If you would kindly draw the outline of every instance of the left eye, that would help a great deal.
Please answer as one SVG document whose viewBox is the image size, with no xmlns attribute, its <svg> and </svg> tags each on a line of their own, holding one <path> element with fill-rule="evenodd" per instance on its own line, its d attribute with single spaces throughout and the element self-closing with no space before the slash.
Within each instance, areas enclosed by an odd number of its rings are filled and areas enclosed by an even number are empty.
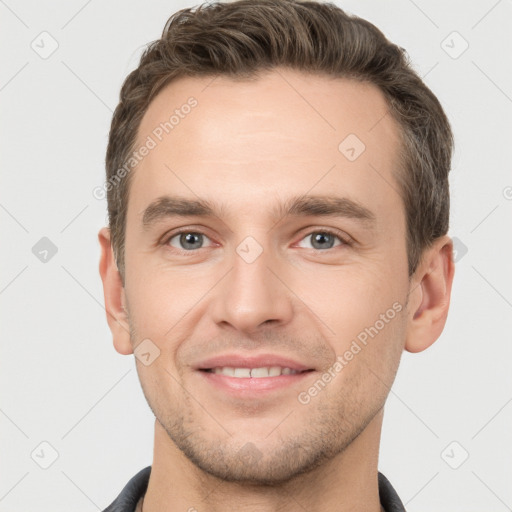
<svg viewBox="0 0 512 512">
<path fill-rule="evenodd" d="M 316 231 L 307 235 L 303 240 L 311 239 L 311 247 L 305 247 L 308 248 L 319 249 L 321 250 L 330 249 L 334 247 L 335 240 L 337 239 L 341 242 L 337 245 L 341 245 L 346 243 L 341 237 L 335 234 L 328 231 Z"/>
<path fill-rule="evenodd" d="M 189 231 L 191 232 L 185 232 L 179 233 L 169 238 L 167 243 L 172 246 L 178 249 L 187 250 L 193 250 L 202 248 L 204 238 L 209 239 L 205 234 Z M 176 246 L 171 242 L 175 239 L 178 239 L 178 243 L 181 246 Z"/>
</svg>

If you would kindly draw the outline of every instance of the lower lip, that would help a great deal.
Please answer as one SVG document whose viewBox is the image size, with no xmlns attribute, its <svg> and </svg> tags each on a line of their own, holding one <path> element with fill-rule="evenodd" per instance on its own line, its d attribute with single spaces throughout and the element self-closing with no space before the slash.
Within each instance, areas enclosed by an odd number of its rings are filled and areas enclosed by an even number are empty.
<svg viewBox="0 0 512 512">
<path fill-rule="evenodd" d="M 259 396 L 263 393 L 283 389 L 294 385 L 303 381 L 307 376 L 311 375 L 311 371 L 294 374 L 271 377 L 251 378 L 242 378 L 226 376 L 226 375 L 203 371 L 197 371 L 207 382 L 221 390 L 237 396 L 242 395 L 248 397 L 252 395 Z"/>
</svg>

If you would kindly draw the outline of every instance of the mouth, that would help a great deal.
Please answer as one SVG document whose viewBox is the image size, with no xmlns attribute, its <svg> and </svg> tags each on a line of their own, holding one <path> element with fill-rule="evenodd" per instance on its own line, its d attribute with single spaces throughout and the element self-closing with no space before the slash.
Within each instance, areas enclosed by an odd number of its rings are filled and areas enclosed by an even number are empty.
<svg viewBox="0 0 512 512">
<path fill-rule="evenodd" d="M 313 371 L 312 369 L 302 370 L 298 370 L 287 367 L 275 366 L 250 368 L 244 367 L 217 366 L 213 368 L 199 370 L 209 373 L 241 379 L 255 379 L 279 377 L 285 375 L 295 375 Z"/>
<path fill-rule="evenodd" d="M 316 370 L 305 361 L 299 361 L 295 357 L 283 354 L 271 353 L 250 354 L 246 352 L 233 352 L 220 354 L 206 359 L 195 365 L 196 375 L 201 378 L 202 385 L 206 385 L 209 390 L 217 396 L 227 396 L 240 399 L 258 399 L 279 391 L 284 392 L 298 386 L 300 382 L 304 386 L 304 379 Z"/>
</svg>

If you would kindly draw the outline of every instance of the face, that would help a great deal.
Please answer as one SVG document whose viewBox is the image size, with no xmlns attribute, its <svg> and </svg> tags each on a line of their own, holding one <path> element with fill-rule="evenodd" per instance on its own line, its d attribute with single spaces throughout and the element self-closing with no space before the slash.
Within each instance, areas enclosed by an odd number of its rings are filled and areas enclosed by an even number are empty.
<svg viewBox="0 0 512 512">
<path fill-rule="evenodd" d="M 124 296 L 129 317 L 132 347 L 144 342 L 160 355 L 149 365 L 136 361 L 143 391 L 157 419 L 172 441 L 197 467 L 224 480 L 266 483 L 284 482 L 342 453 L 383 407 L 404 347 L 406 302 L 409 289 L 404 211 L 395 176 L 398 164 L 399 128 L 387 112 L 386 101 L 376 86 L 279 69 L 251 81 L 234 81 L 225 77 L 180 79 L 163 90 L 152 102 L 139 127 L 139 147 L 152 139 L 155 143 L 132 173 L 126 228 Z M 172 128 L 162 126 L 178 108 Z M 191 108 L 182 108 L 192 96 L 198 103 Z"/>
</svg>

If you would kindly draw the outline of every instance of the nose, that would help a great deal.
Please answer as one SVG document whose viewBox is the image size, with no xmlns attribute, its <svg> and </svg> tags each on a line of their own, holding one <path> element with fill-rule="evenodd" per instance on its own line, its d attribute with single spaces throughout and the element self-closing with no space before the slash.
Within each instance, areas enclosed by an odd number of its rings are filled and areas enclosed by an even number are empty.
<svg viewBox="0 0 512 512">
<path fill-rule="evenodd" d="M 286 283 L 275 257 L 270 254 L 268 250 L 264 250 L 252 263 L 235 252 L 232 261 L 232 269 L 221 282 L 213 302 L 214 318 L 216 324 L 224 326 L 228 324 L 238 331 L 242 331 L 247 334 L 256 332 L 268 325 L 280 326 L 289 323 L 293 315 L 292 293 Z"/>
</svg>

